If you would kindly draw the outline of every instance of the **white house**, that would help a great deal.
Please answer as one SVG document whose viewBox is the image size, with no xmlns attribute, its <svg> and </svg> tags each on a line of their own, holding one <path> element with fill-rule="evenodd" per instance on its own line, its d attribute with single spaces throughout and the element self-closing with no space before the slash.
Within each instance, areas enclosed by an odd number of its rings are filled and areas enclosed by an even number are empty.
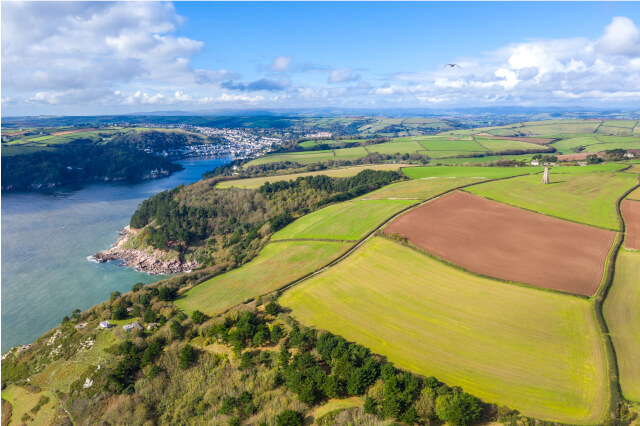
<svg viewBox="0 0 640 426">
<path fill-rule="evenodd" d="M 132 322 L 134 323 L 124 325 L 123 328 L 126 332 L 129 332 L 135 329 L 139 330 L 143 330 L 143 327 L 137 322 Z"/>
<path fill-rule="evenodd" d="M 102 320 L 99 324 L 99 328 L 100 327 L 104 329 L 107 329 L 112 327 L 112 324 L 107 320 L 103 321 Z"/>
</svg>

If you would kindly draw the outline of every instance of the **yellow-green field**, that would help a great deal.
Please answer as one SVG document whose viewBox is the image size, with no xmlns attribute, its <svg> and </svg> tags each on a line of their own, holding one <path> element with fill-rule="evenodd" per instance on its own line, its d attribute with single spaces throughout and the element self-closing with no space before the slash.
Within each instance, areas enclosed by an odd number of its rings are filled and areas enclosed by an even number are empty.
<svg viewBox="0 0 640 426">
<path fill-rule="evenodd" d="M 637 175 L 629 173 L 613 173 L 600 172 L 581 174 L 556 174 L 551 176 L 551 183 L 543 186 L 540 175 L 523 176 L 505 180 L 489 182 L 466 188 L 468 192 L 501 202 L 562 218 L 586 224 L 614 230 L 619 230 L 619 224 L 616 212 L 616 200 L 637 182 Z"/>
<path fill-rule="evenodd" d="M 423 148 L 419 143 L 411 141 L 405 142 L 391 142 L 379 144 L 369 145 L 365 149 L 370 153 L 374 152 L 384 154 L 407 153 L 415 153 L 419 150 L 422 150 Z"/>
<path fill-rule="evenodd" d="M 372 193 L 366 195 L 365 199 L 382 199 L 405 198 L 414 198 L 420 200 L 425 200 L 453 189 L 463 186 L 476 183 L 483 182 L 486 178 L 460 178 L 436 177 L 432 179 L 419 179 L 394 183 Z"/>
<path fill-rule="evenodd" d="M 292 315 L 306 325 L 328 330 L 370 348 L 402 368 L 427 376 L 434 376 L 450 385 L 456 385 L 486 401 L 506 405 L 530 416 L 563 422 L 584 424 L 599 422 L 606 408 L 608 397 L 606 377 L 607 366 L 589 300 L 532 289 L 474 276 L 435 260 L 416 251 L 380 237 L 374 237 L 354 254 L 325 272 L 285 292 L 279 299 L 280 304 L 292 310 Z"/>
<path fill-rule="evenodd" d="M 476 137 L 475 140 L 479 145 L 491 151 L 521 150 L 539 150 L 545 147 L 540 145 L 514 140 L 488 139 L 484 139 L 480 137 Z"/>
<path fill-rule="evenodd" d="M 478 166 L 474 167 L 458 166 L 428 166 L 424 167 L 404 168 L 401 170 L 409 177 L 413 179 L 421 179 L 439 177 L 455 177 L 459 178 L 466 177 L 501 178 L 540 172 L 545 168 L 541 167 L 484 167 Z"/>
<path fill-rule="evenodd" d="M 178 307 L 189 313 L 199 310 L 207 314 L 221 312 L 244 301 L 277 289 L 325 265 L 348 249 L 352 245 L 345 243 L 305 241 L 272 243 L 265 246 L 256 258 L 239 268 L 213 278 L 193 288 L 175 302 Z"/>
<path fill-rule="evenodd" d="M 414 200 L 358 200 L 335 204 L 313 212 L 298 219 L 273 235 L 271 240 L 306 239 L 358 240 L 362 238 L 395 213 L 418 202 Z"/>
<path fill-rule="evenodd" d="M 637 188 L 627 196 L 627 198 L 632 200 L 636 200 L 640 201 L 640 188 Z"/>
<path fill-rule="evenodd" d="M 619 253 L 616 264 L 616 269 L 613 283 L 604 304 L 604 314 L 615 349 L 618 364 L 620 384 L 624 396 L 628 399 L 640 402 L 640 308 L 640 253 L 622 249 Z"/>
<path fill-rule="evenodd" d="M 322 175 L 334 177 L 348 177 L 357 175 L 360 171 L 368 169 L 373 170 L 397 170 L 403 167 L 411 167 L 411 165 L 405 164 L 378 164 L 374 165 L 357 166 L 325 170 L 320 171 L 280 175 L 255 178 L 231 180 L 218 183 L 216 187 L 221 189 L 226 188 L 235 187 L 247 189 L 253 189 L 258 188 L 267 182 L 272 183 L 278 181 L 283 181 L 294 180 L 300 177 Z"/>
<path fill-rule="evenodd" d="M 2 391 L 2 398 L 11 404 L 11 425 L 16 424 L 53 425 L 62 420 L 58 414 L 59 404 L 53 392 L 46 390 L 39 392 L 32 392 L 22 387 L 15 385 L 11 385 Z M 49 397 L 49 402 L 40 406 L 42 407 L 35 412 L 31 411 L 39 402 L 42 397 Z M 27 422 L 22 422 L 22 417 L 27 414 L 33 419 Z"/>
</svg>

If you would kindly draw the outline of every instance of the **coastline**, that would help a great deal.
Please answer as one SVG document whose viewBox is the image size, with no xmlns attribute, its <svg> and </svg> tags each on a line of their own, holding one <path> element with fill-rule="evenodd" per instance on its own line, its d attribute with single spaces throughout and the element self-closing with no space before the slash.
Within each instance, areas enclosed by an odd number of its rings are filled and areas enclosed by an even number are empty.
<svg viewBox="0 0 640 426">
<path fill-rule="evenodd" d="M 199 265 L 197 261 L 181 261 L 178 259 L 167 260 L 163 258 L 165 253 L 156 249 L 150 252 L 123 247 L 129 240 L 136 235 L 138 231 L 127 225 L 119 231 L 119 236 L 117 240 L 110 249 L 103 250 L 87 258 L 90 261 L 101 263 L 112 261 L 121 261 L 123 265 L 134 270 L 152 275 L 162 274 L 166 275 L 183 272 L 189 272 L 198 267 Z"/>
</svg>

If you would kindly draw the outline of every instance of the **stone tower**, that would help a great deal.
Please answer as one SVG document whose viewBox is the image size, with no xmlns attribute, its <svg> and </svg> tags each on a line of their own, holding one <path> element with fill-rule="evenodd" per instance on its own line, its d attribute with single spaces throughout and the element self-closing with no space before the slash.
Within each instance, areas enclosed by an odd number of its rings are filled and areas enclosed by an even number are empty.
<svg viewBox="0 0 640 426">
<path fill-rule="evenodd" d="M 547 166 L 546 165 L 544 171 L 543 175 L 543 179 L 542 180 L 543 184 L 549 184 L 549 167 Z"/>
</svg>

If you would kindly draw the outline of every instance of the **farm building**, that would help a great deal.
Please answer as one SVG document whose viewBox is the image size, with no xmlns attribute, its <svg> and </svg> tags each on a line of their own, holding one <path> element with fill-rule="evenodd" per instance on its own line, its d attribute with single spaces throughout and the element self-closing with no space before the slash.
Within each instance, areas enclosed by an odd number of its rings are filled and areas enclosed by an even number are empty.
<svg viewBox="0 0 640 426">
<path fill-rule="evenodd" d="M 129 332 L 135 329 L 139 330 L 143 330 L 143 327 L 137 322 L 132 322 L 134 323 L 124 325 L 123 328 L 126 332 Z"/>
<path fill-rule="evenodd" d="M 157 328 L 158 326 L 158 324 L 156 323 L 152 323 L 148 324 L 146 328 L 148 329 L 146 330 L 152 330 Z"/>
<path fill-rule="evenodd" d="M 109 321 L 105 320 L 106 321 L 102 321 L 99 323 L 99 327 L 104 328 L 102 329 L 107 329 L 112 327 L 112 325 Z"/>
</svg>

